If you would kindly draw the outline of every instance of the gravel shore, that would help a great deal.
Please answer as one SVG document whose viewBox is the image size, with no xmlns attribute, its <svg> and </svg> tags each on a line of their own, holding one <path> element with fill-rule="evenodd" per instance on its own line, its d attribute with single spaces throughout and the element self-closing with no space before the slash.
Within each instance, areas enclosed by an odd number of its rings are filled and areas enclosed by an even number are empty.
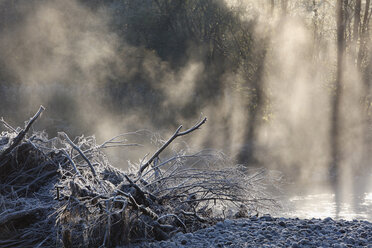
<svg viewBox="0 0 372 248">
<path fill-rule="evenodd" d="M 316 247 L 365 247 L 372 248 L 372 223 L 367 221 L 359 220 L 348 221 L 344 220 L 334 220 L 330 218 L 320 219 L 303 219 L 275 218 L 267 215 L 258 218 L 254 217 L 246 219 L 231 220 L 227 220 L 218 223 L 214 226 L 199 230 L 193 233 L 178 233 L 169 240 L 150 243 L 143 243 L 131 247 L 218 247 Z"/>
</svg>

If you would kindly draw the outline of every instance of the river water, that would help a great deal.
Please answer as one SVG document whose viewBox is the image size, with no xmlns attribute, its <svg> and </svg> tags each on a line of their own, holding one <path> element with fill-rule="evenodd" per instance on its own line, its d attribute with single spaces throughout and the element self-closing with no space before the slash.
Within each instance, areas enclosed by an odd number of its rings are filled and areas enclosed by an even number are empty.
<svg viewBox="0 0 372 248">
<path fill-rule="evenodd" d="M 319 193 L 300 195 L 302 194 L 294 194 L 283 201 L 283 212 L 279 215 L 286 217 L 311 219 L 312 218 L 323 218 L 330 217 L 334 219 L 338 219 L 351 220 L 355 219 L 372 221 L 372 192 L 365 192 L 356 196 L 351 194 L 345 196 L 338 200 L 335 193 Z"/>
</svg>

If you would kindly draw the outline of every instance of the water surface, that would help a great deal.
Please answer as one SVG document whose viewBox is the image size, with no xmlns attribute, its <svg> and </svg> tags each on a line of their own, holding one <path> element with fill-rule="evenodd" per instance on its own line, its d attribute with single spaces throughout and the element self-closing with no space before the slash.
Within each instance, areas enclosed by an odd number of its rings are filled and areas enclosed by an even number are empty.
<svg viewBox="0 0 372 248">
<path fill-rule="evenodd" d="M 355 219 L 372 221 L 372 192 L 366 192 L 357 196 L 353 195 L 349 195 L 340 199 L 336 199 L 336 194 L 332 193 L 327 193 L 307 194 L 303 195 L 299 194 L 295 194 L 284 200 L 284 217 L 289 217 L 294 218 L 294 217 L 310 219 L 313 218 L 323 218 L 330 217 L 334 219 L 338 219 L 351 220 Z"/>
</svg>

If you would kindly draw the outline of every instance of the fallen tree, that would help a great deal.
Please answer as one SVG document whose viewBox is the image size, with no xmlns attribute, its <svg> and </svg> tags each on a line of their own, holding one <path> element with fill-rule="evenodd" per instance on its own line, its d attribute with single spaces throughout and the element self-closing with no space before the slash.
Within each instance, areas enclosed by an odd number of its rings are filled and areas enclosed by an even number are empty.
<svg viewBox="0 0 372 248">
<path fill-rule="evenodd" d="M 124 172 L 110 165 L 102 150 L 109 147 L 131 145 L 122 140 L 123 135 L 119 135 L 101 144 L 97 144 L 95 138 L 82 136 L 71 140 L 67 134 L 62 132 L 57 137 L 49 139 L 45 132 L 35 132 L 28 134 L 31 126 L 45 109 L 41 106 L 39 110 L 27 123 L 24 129 L 12 127 L 1 118 L 1 122 L 7 130 L 2 132 L 0 138 L 0 247 L 38 247 L 53 246 L 76 247 L 110 247 L 135 242 L 167 239 L 176 232 L 191 232 L 215 223 L 220 220 L 227 217 L 228 210 L 235 209 L 235 217 L 247 217 L 278 205 L 265 191 L 265 170 L 250 172 L 245 167 L 232 165 L 228 158 L 219 152 L 208 150 L 190 154 L 179 152 L 162 161 L 158 158 L 163 152 L 176 138 L 193 132 L 198 129 L 206 122 L 206 117 L 188 130 L 181 132 L 182 126 L 165 142 L 153 154 L 147 161 L 137 165 L 136 171 Z"/>
</svg>

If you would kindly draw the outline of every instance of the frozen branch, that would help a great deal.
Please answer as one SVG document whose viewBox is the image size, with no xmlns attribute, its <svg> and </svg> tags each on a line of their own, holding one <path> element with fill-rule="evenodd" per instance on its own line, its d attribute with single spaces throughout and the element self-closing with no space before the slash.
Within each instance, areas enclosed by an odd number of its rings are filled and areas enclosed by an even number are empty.
<svg viewBox="0 0 372 248">
<path fill-rule="evenodd" d="M 153 155 L 145 164 L 141 166 L 139 170 L 138 175 L 140 177 L 142 173 L 154 160 L 154 159 L 158 157 L 162 151 L 168 147 L 176 138 L 190 133 L 194 131 L 199 128 L 206 122 L 207 118 L 205 117 L 204 119 L 189 129 L 183 132 L 180 132 L 181 128 L 182 130 L 182 125 L 177 128 L 177 129 L 173 135 L 169 138 L 167 142 L 162 145 Z"/>
<path fill-rule="evenodd" d="M 0 161 L 2 161 L 7 154 L 12 151 L 15 147 L 19 145 L 19 144 L 23 139 L 29 130 L 32 125 L 35 121 L 41 114 L 45 109 L 43 106 L 40 106 L 39 110 L 37 112 L 28 122 L 25 128 L 18 133 L 18 134 L 13 140 L 12 144 L 5 150 L 3 152 L 0 156 Z"/>
<path fill-rule="evenodd" d="M 37 213 L 38 212 L 43 211 L 47 208 L 43 207 L 35 207 L 37 208 L 27 209 L 8 213 L 4 212 L 0 215 L 0 226 L 2 226 L 6 224 L 11 221 L 17 220 L 25 218 L 26 219 L 31 215 L 33 215 Z"/>
<path fill-rule="evenodd" d="M 128 145 L 123 137 L 128 134 L 119 135 L 97 146 L 95 137 L 82 137 L 75 143 L 62 131 L 57 138 L 49 139 L 45 133 L 34 132 L 29 139 L 24 139 L 25 134 L 44 109 L 42 107 L 30 120 L 22 131 L 16 135 L 10 148 L 0 161 L 0 227 L 6 230 L 12 230 L 14 222 L 24 222 L 26 226 L 15 233 L 10 232 L 0 244 L 16 247 L 58 246 L 110 247 L 129 243 L 135 240 L 159 240 L 168 238 L 177 231 L 191 232 L 224 218 L 219 211 L 220 207 L 238 208 L 247 209 L 248 215 L 254 210 L 260 210 L 275 205 L 275 201 L 262 192 L 265 186 L 262 181 L 267 174 L 263 172 L 249 173 L 232 164 L 223 153 L 210 150 L 205 150 L 191 154 L 181 151 L 163 161 L 158 160 L 159 156 L 176 138 L 193 132 L 206 122 L 205 118 L 183 133 L 180 126 L 168 140 L 147 160 L 147 155 L 143 159 L 139 171 L 133 174 L 124 172 L 110 165 L 102 149 L 117 146 Z M 6 133 L 1 139 L 10 140 L 11 134 Z M 36 223 L 22 220 L 34 218 Z M 71 152 L 63 147 L 71 147 Z"/>
<path fill-rule="evenodd" d="M 3 119 L 3 116 L 0 120 L 1 123 L 7 128 L 13 132 L 15 132 L 16 134 L 17 131 Z"/>
<path fill-rule="evenodd" d="M 90 168 L 92 173 L 95 178 L 97 178 L 97 174 L 93 166 L 90 161 L 81 150 L 80 148 L 73 143 L 66 133 L 62 132 L 59 132 L 59 134 L 63 136 L 70 145 L 76 150 L 87 163 Z"/>
</svg>

